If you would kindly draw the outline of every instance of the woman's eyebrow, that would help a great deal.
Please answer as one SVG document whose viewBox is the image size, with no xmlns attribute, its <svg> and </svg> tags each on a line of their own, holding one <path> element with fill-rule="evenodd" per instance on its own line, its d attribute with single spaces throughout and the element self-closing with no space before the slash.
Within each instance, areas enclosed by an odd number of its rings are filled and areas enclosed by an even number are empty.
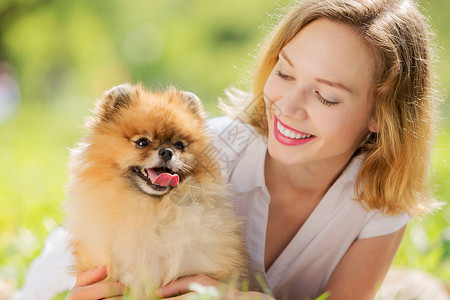
<svg viewBox="0 0 450 300">
<path fill-rule="evenodd" d="M 352 94 L 354 94 L 354 91 L 350 88 L 347 86 L 343 84 L 338 82 L 334 82 L 326 79 L 320 78 L 315 78 L 316 81 L 330 86 L 333 87 L 342 89 Z M 294 65 L 287 55 L 283 49 L 282 49 L 279 54 L 291 67 L 295 67 Z"/>
<path fill-rule="evenodd" d="M 345 85 L 341 83 L 337 82 L 330 81 L 322 78 L 315 78 L 316 81 L 330 86 L 333 87 L 342 89 L 352 94 L 354 94 L 354 91 Z"/>
<path fill-rule="evenodd" d="M 281 50 L 279 54 L 286 60 L 291 67 L 295 67 L 294 66 L 293 64 L 284 51 L 285 50 Z"/>
</svg>

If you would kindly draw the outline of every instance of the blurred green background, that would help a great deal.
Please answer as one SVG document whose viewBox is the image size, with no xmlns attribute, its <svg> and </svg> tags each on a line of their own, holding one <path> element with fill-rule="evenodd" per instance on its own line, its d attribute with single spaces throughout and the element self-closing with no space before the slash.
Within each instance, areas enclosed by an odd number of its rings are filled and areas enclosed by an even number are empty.
<svg viewBox="0 0 450 300">
<path fill-rule="evenodd" d="M 0 280 L 6 280 L 19 287 L 29 264 L 40 251 L 47 234 L 62 222 L 60 203 L 64 198 L 69 150 L 83 134 L 81 127 L 95 99 L 101 97 L 104 90 L 125 82 L 142 82 L 149 87 L 163 87 L 170 83 L 195 93 L 202 99 L 211 116 L 221 115 L 216 106 L 217 98 L 223 96 L 223 90 L 230 85 L 242 86 L 270 14 L 289 1 L 283 0 L 235 0 L 221 1 L 199 0 L 76 0 L 0 0 Z M 440 59 L 436 66 L 443 102 L 439 108 L 442 119 L 433 157 L 433 173 L 431 181 L 434 196 L 441 201 L 449 203 L 450 191 L 450 128 L 447 90 L 450 86 L 450 23 L 450 0 L 431 0 L 421 3 L 425 13 L 431 16 L 431 24 L 437 34 L 435 40 Z M 448 283 L 450 279 L 450 207 L 446 206 L 438 213 L 411 222 L 395 263 L 429 271 Z"/>
</svg>

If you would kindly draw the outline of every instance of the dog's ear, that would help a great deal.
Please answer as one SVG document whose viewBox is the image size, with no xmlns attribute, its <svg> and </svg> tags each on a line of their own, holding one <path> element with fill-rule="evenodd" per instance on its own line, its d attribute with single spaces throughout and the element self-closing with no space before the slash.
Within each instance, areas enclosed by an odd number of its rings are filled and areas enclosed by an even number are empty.
<svg viewBox="0 0 450 300">
<path fill-rule="evenodd" d="M 96 113 L 100 116 L 106 120 L 110 119 L 114 113 L 118 111 L 123 108 L 127 108 L 132 103 L 133 99 L 136 95 L 137 90 L 136 86 L 127 83 L 112 88 L 104 93 L 101 99 L 97 103 L 97 109 Z"/>
<path fill-rule="evenodd" d="M 181 91 L 182 96 L 183 100 L 185 100 L 188 106 L 196 116 L 200 117 L 203 120 L 207 119 L 206 118 L 206 114 L 202 103 L 198 96 L 190 92 L 186 91 Z"/>
</svg>

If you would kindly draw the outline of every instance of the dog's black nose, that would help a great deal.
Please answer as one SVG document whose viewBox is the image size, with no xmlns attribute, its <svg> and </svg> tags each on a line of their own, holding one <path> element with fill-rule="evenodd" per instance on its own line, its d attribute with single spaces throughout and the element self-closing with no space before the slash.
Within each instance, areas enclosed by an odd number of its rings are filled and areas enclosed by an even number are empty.
<svg viewBox="0 0 450 300">
<path fill-rule="evenodd" d="M 158 151 L 159 156 L 166 162 L 172 159 L 173 154 L 172 150 L 167 148 L 163 148 Z"/>
</svg>

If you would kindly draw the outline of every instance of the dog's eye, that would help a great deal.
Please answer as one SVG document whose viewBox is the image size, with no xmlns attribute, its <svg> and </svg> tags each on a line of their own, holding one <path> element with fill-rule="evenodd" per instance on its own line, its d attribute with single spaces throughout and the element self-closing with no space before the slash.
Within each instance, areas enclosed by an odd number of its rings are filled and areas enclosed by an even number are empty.
<svg viewBox="0 0 450 300">
<path fill-rule="evenodd" d="M 151 143 L 149 139 L 145 138 L 141 138 L 139 139 L 135 142 L 139 149 L 140 148 L 144 148 L 148 147 Z"/>
<path fill-rule="evenodd" d="M 182 151 L 183 151 L 185 147 L 183 143 L 179 141 L 177 142 L 175 142 L 174 145 L 176 148 Z"/>
</svg>

